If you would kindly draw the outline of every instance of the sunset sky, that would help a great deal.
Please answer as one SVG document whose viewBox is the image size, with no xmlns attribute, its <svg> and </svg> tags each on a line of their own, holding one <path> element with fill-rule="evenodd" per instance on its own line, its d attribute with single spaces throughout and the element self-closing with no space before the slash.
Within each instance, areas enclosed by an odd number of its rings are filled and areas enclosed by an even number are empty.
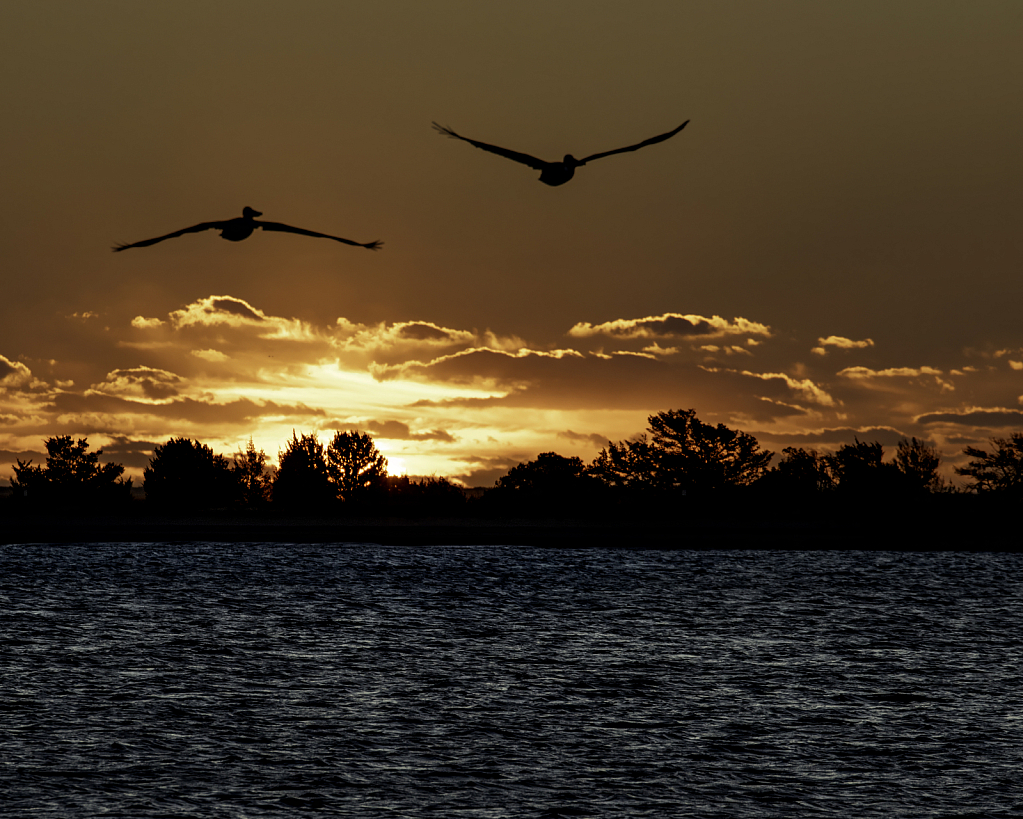
<svg viewBox="0 0 1023 819">
<path fill-rule="evenodd" d="M 41 2 L 0 5 L 0 271 L 0 481 L 7 483 L 15 458 L 41 460 L 46 436 L 81 436 L 139 478 L 156 444 L 184 435 L 231 455 L 251 438 L 274 459 L 292 432 L 370 432 L 396 474 L 445 475 L 481 487 L 544 450 L 591 460 L 607 442 L 634 436 L 660 410 L 693 408 L 701 420 L 742 428 L 774 452 L 791 445 L 831 450 L 858 437 L 892 446 L 905 435 L 936 444 L 950 469 L 964 448 L 1023 428 L 1023 2 L 904 2 L 452 1 Z M 588 164 L 561 188 L 540 184 L 538 172 L 433 132 L 434 119 L 466 136 L 554 160 L 628 145 L 691 122 L 667 142 Z M 237 215 L 245 205 L 274 220 L 363 242 L 384 240 L 380 253 L 303 236 L 261 232 L 237 244 L 206 231 L 115 254 L 110 247 Z"/>
</svg>

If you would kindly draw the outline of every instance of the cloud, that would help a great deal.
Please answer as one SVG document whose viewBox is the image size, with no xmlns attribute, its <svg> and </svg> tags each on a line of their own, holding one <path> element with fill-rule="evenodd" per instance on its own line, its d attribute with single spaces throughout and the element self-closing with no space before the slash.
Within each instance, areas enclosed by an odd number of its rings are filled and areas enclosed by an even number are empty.
<svg viewBox="0 0 1023 819">
<path fill-rule="evenodd" d="M 434 430 L 416 433 L 412 432 L 408 424 L 392 420 L 393 421 L 378 422 L 372 421 L 367 424 L 367 428 L 372 435 L 380 438 L 394 440 L 428 441 L 430 440 L 448 443 L 454 443 L 456 438 L 444 430 Z"/>
<path fill-rule="evenodd" d="M 658 356 L 665 356 L 676 355 L 681 352 L 681 348 L 677 347 L 669 347 L 665 348 L 656 343 L 652 344 L 642 348 L 641 352 L 651 355 Z M 600 355 L 603 355 L 602 350 Z"/>
<path fill-rule="evenodd" d="M 934 378 L 934 382 L 939 386 L 942 392 L 951 392 L 956 389 L 952 382 L 941 377 L 944 373 L 936 368 L 925 366 L 917 368 L 909 367 L 895 367 L 882 370 L 876 370 L 866 367 L 858 366 L 843 369 L 837 373 L 838 376 L 854 380 L 867 381 L 874 379 L 915 378 L 930 376 Z"/>
<path fill-rule="evenodd" d="M 746 407 L 739 414 L 757 422 L 775 421 L 780 419 L 804 417 L 808 415 L 808 410 L 802 407 L 779 400 L 761 396 L 756 403 Z"/>
<path fill-rule="evenodd" d="M 906 377 L 917 377 L 925 375 L 938 376 L 943 374 L 941 370 L 927 366 L 918 368 L 904 367 L 889 368 L 882 370 L 874 370 L 866 367 L 858 366 L 843 369 L 837 373 L 838 376 L 856 379 Z"/>
<path fill-rule="evenodd" d="M 338 352 L 334 344 L 335 328 L 318 327 L 297 319 L 271 315 L 243 299 L 224 295 L 212 295 L 194 301 L 168 314 L 166 322 L 137 316 L 132 322 L 131 340 L 115 339 L 115 345 L 144 354 L 146 364 L 175 372 L 187 385 L 181 392 L 194 392 L 204 380 L 217 393 L 225 382 L 276 385 L 282 373 L 299 373 L 326 360 L 337 361 Z"/>
<path fill-rule="evenodd" d="M 870 443 L 876 441 L 885 446 L 896 446 L 900 440 L 908 436 L 895 428 L 887 426 L 866 426 L 861 428 L 851 427 L 841 427 L 795 432 L 787 432 L 782 439 L 787 445 L 798 444 L 831 444 L 836 448 L 843 444 L 852 444 L 856 440 Z M 778 440 L 777 436 L 770 432 L 764 433 L 756 433 L 757 439 Z"/>
<path fill-rule="evenodd" d="M 233 315 L 256 322 L 261 322 L 266 320 L 265 316 L 254 308 L 244 300 L 231 297 L 216 297 L 211 299 L 209 305 L 212 310 Z"/>
<path fill-rule="evenodd" d="M 517 367 L 514 362 L 531 359 L 535 361 L 553 360 L 557 361 L 567 357 L 584 358 L 583 353 L 570 349 L 560 349 L 548 351 L 523 349 L 512 352 L 487 348 L 472 348 L 442 356 L 428 362 L 410 361 L 395 365 L 372 364 L 369 369 L 375 378 L 382 381 L 400 377 L 405 378 L 425 377 L 427 373 L 434 378 L 439 377 L 460 383 L 488 384 L 493 388 L 513 388 L 527 372 L 527 368 Z"/>
<path fill-rule="evenodd" d="M 588 444 L 598 449 L 604 449 L 610 440 L 605 436 L 597 433 L 588 434 L 575 432 L 571 430 L 557 432 L 557 437 L 581 443 Z"/>
<path fill-rule="evenodd" d="M 701 345 L 699 349 L 706 352 L 713 353 L 723 353 L 726 355 L 735 355 L 737 354 L 749 356 L 753 355 L 749 349 L 735 345 L 720 346 L 718 345 Z"/>
<path fill-rule="evenodd" d="M 464 459 L 463 466 L 463 471 L 455 473 L 452 477 L 469 487 L 478 486 L 491 487 L 513 467 L 530 458 L 526 457 L 482 456 L 469 456 Z"/>
<path fill-rule="evenodd" d="M 446 343 L 464 343 L 472 338 L 471 334 L 464 332 L 441 327 L 431 322 L 414 321 L 416 322 L 400 322 L 392 325 L 392 333 L 399 338 L 420 341 L 430 341 Z"/>
<path fill-rule="evenodd" d="M 311 340 L 320 336 L 308 323 L 295 319 L 270 316 L 243 299 L 225 295 L 219 296 L 211 295 L 170 313 L 169 320 L 174 329 L 194 327 L 222 327 L 255 329 L 258 337 L 266 339 Z"/>
<path fill-rule="evenodd" d="M 997 408 L 971 408 L 959 411 L 934 412 L 921 415 L 916 418 L 917 423 L 924 424 L 942 423 L 974 426 L 997 427 L 1017 427 L 1023 424 L 1023 410 Z"/>
<path fill-rule="evenodd" d="M 809 379 L 798 379 L 783 373 L 757 373 L 746 370 L 738 371 L 712 367 L 701 367 L 708 372 L 719 373 L 736 373 L 742 376 L 767 381 L 778 381 L 786 385 L 788 389 L 800 396 L 806 401 L 826 407 L 835 406 L 836 401 L 829 393 Z"/>
<path fill-rule="evenodd" d="M 861 340 L 854 340 L 839 336 L 833 335 L 825 338 L 818 338 L 818 347 L 812 348 L 811 352 L 822 356 L 827 354 L 827 347 L 834 347 L 838 349 L 860 349 L 874 346 L 874 341 L 869 338 Z"/>
<path fill-rule="evenodd" d="M 426 321 L 384 322 L 374 325 L 359 325 L 338 317 L 332 343 L 341 354 L 360 354 L 363 362 L 373 361 L 384 364 L 395 364 L 420 356 L 435 357 L 444 350 L 478 348 L 513 352 L 528 345 L 518 337 L 500 337 L 489 331 L 482 332 L 454 329 Z"/>
<path fill-rule="evenodd" d="M 27 387 L 33 384 L 33 378 L 30 369 L 25 365 L 20 362 L 13 361 L 0 354 L 0 388 L 15 389 Z"/>
<path fill-rule="evenodd" d="M 159 442 L 140 440 L 133 440 L 127 437 L 114 435 L 110 437 L 109 441 L 101 446 L 102 451 L 101 462 L 114 462 L 122 464 L 127 467 L 142 468 L 148 466 L 156 446 L 160 445 L 164 442 Z"/>
<path fill-rule="evenodd" d="M 192 350 L 191 355 L 213 363 L 218 363 L 230 360 L 230 357 L 219 351 L 211 349 L 206 350 Z"/>
<path fill-rule="evenodd" d="M 431 384 L 445 383 L 474 386 L 476 395 L 428 397 L 409 403 L 408 409 L 463 409 L 482 414 L 502 408 L 580 412 L 643 412 L 645 417 L 652 412 L 675 407 L 696 406 L 702 417 L 711 411 L 722 411 L 726 400 L 731 415 L 764 418 L 773 406 L 761 399 L 777 400 L 775 416 L 784 418 L 799 413 L 786 403 L 808 401 L 822 409 L 835 402 L 827 392 L 809 379 L 800 379 L 780 374 L 759 375 L 697 365 L 690 362 L 634 354 L 550 356 L 532 355 L 509 355 L 487 350 L 473 350 L 428 362 L 414 364 L 385 376 L 412 378 Z M 758 389 L 751 388 L 750 377 L 757 378 Z"/>
<path fill-rule="evenodd" d="M 400 377 L 470 386 L 489 395 L 471 395 L 420 401 L 410 406 L 514 407 L 553 408 L 565 406 L 610 408 L 624 405 L 649 406 L 649 392 L 675 391 L 676 385 L 669 377 L 667 367 L 654 357 L 618 354 L 608 358 L 586 356 L 574 350 L 537 351 L 523 350 L 513 353 L 484 349 L 472 349 L 423 363 L 415 361 L 394 369 L 371 368 L 375 377 L 383 379 Z"/>
<path fill-rule="evenodd" d="M 735 318 L 731 322 L 718 316 L 707 317 L 674 313 L 665 313 L 661 315 L 635 319 L 619 319 L 595 325 L 588 322 L 577 323 L 567 333 L 574 337 L 586 337 L 601 335 L 623 339 L 650 338 L 672 338 L 707 337 L 737 335 L 755 335 L 770 336 L 771 332 L 768 326 L 742 318 Z"/>
<path fill-rule="evenodd" d="M 31 459 L 37 465 L 44 462 L 47 456 L 47 452 L 38 450 L 24 450 L 16 451 L 0 449 L 0 462 L 14 463 L 18 460 L 27 461 Z"/>
<path fill-rule="evenodd" d="M 167 371 L 144 366 L 133 368 L 116 370 L 108 374 L 105 380 L 86 391 L 86 396 L 93 393 L 147 402 L 165 402 L 178 395 L 182 380 L 178 375 Z"/>
<path fill-rule="evenodd" d="M 95 391 L 88 391 L 85 395 L 62 393 L 56 395 L 49 410 L 59 414 L 84 413 L 119 416 L 151 416 L 162 420 L 184 421 L 195 424 L 227 423 L 234 424 L 248 423 L 267 416 L 286 419 L 314 417 L 324 417 L 327 413 L 322 409 L 309 407 L 303 404 L 286 405 L 270 401 L 256 402 L 247 398 L 240 398 L 232 401 L 220 402 L 185 397 L 163 402 L 148 403 L 119 396 L 106 395 Z"/>
<path fill-rule="evenodd" d="M 803 397 L 807 401 L 827 407 L 833 407 L 836 402 L 826 391 L 809 379 L 797 379 L 782 373 L 754 373 L 744 370 L 742 374 L 765 380 L 780 379 L 792 390 Z"/>
<path fill-rule="evenodd" d="M 244 300 L 228 296 L 217 296 L 211 295 L 172 312 L 168 315 L 172 326 L 178 329 L 194 325 L 221 325 L 238 326 L 251 323 L 260 324 L 267 320 L 265 314 Z"/>
</svg>

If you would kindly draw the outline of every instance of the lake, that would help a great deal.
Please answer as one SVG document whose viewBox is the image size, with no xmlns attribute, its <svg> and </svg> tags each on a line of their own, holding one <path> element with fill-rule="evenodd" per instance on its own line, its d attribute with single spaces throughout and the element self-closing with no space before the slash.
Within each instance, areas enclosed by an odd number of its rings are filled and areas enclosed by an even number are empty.
<svg viewBox="0 0 1023 819">
<path fill-rule="evenodd" d="M 6 816 L 263 817 L 306 815 L 369 817 L 1006 817 L 1023 815 L 1023 557 L 1010 553 L 830 551 L 696 551 L 641 549 L 543 549 L 511 546 L 395 547 L 361 544 L 194 543 L 182 544 L 0 545 L 0 796 Z"/>
</svg>

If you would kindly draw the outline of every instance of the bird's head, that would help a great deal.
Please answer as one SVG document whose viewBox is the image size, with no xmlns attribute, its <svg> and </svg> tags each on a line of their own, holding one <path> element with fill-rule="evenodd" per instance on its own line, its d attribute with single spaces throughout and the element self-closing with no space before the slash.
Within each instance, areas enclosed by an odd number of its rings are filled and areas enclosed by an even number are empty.
<svg viewBox="0 0 1023 819">
<path fill-rule="evenodd" d="M 574 168 L 579 166 L 582 164 L 574 156 L 570 154 L 566 154 L 562 161 L 564 165 Z"/>
<path fill-rule="evenodd" d="M 242 217 L 252 219 L 262 215 L 262 213 L 253 209 L 253 208 L 247 206 L 243 208 Z"/>
</svg>

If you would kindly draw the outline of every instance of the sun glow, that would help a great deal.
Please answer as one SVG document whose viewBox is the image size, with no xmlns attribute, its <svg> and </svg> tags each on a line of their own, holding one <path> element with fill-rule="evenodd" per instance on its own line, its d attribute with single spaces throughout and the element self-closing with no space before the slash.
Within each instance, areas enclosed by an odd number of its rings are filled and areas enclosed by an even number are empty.
<svg viewBox="0 0 1023 819">
<path fill-rule="evenodd" d="M 232 453 L 243 450 L 251 435 L 255 446 L 267 453 L 269 463 L 275 463 L 293 434 L 315 434 L 325 446 L 336 431 L 352 429 L 370 433 L 381 452 L 388 460 L 390 475 L 452 475 L 472 469 L 477 460 L 475 451 L 491 447 L 495 438 L 506 438 L 490 419 L 483 420 L 478 413 L 443 405 L 448 400 L 470 398 L 488 398 L 503 394 L 498 391 L 398 378 L 378 382 L 370 373 L 347 370 L 336 360 L 322 360 L 314 364 L 298 365 L 277 371 L 261 370 L 255 380 L 232 382 L 203 378 L 191 380 L 186 392 L 223 405 L 244 399 L 264 409 L 234 439 L 228 434 L 207 436 L 206 441 L 219 451 Z M 381 421 L 396 422 L 391 430 L 374 431 Z M 274 405 L 280 405 L 280 413 L 274 412 Z"/>
</svg>

